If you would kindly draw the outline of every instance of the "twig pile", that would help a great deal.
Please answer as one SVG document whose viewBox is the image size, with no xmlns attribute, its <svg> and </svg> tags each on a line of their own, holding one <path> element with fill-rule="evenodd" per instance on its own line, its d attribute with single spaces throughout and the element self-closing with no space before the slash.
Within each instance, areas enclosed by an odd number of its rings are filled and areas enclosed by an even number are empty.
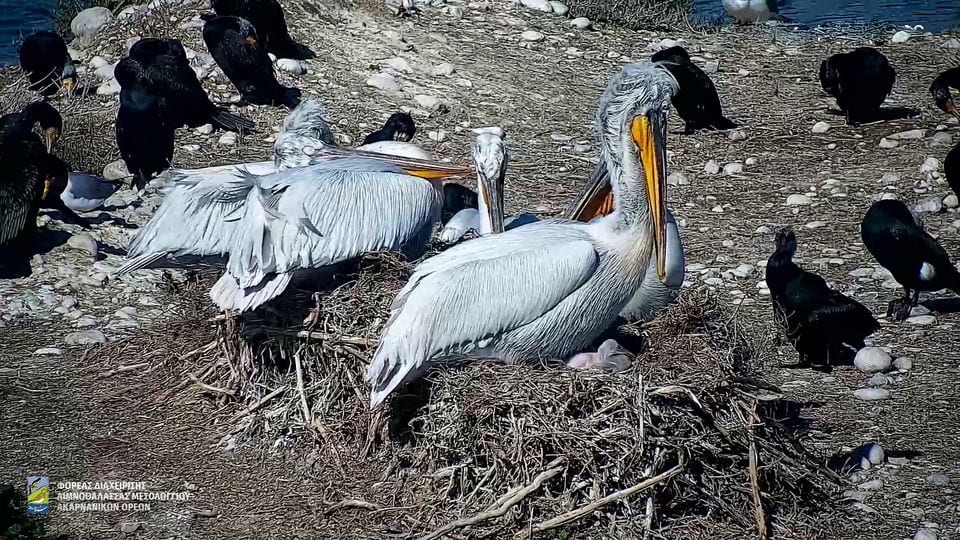
<svg viewBox="0 0 960 540">
<path fill-rule="evenodd" d="M 567 0 L 572 15 L 586 17 L 594 21 L 607 22 L 628 28 L 649 30 L 668 29 L 687 26 L 689 16 L 693 8 L 693 0 L 671 0 L 667 1 L 645 0 Z"/>
</svg>

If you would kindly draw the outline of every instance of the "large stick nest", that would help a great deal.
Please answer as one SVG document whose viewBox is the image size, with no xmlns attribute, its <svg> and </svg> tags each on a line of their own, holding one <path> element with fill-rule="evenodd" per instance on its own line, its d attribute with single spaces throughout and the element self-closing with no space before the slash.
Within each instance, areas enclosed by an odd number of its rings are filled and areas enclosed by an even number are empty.
<svg viewBox="0 0 960 540">
<path fill-rule="evenodd" d="M 482 536 L 560 531 L 579 537 L 609 534 L 615 537 L 642 537 L 648 529 L 698 530 L 723 524 L 722 533 L 735 537 L 780 528 L 802 531 L 805 517 L 834 496 L 838 479 L 804 450 L 798 438 L 797 404 L 783 400 L 776 389 L 752 378 L 768 346 L 748 341 L 733 315 L 708 294 L 692 290 L 659 318 L 640 330 L 648 345 L 628 371 L 618 375 L 573 371 L 550 366 L 478 364 L 432 371 L 424 383 L 407 389 L 384 410 L 370 412 L 363 376 L 393 295 L 407 277 L 406 265 L 389 255 L 373 255 L 357 263 L 328 293 L 286 298 L 251 316 L 225 320 L 220 329 L 229 367 L 208 383 L 246 397 L 248 406 L 224 440 L 228 446 L 269 444 L 305 455 L 312 472 L 329 488 L 323 493 L 332 525 L 345 533 L 376 537 L 387 533 Z"/>
</svg>

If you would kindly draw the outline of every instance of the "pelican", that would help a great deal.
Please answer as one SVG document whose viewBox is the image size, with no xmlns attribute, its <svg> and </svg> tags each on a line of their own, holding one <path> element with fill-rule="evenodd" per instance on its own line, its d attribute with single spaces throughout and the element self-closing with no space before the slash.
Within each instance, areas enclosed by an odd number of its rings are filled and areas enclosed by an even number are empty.
<svg viewBox="0 0 960 540">
<path fill-rule="evenodd" d="M 333 161 L 358 158 L 380 160 L 411 171 L 420 171 L 427 175 L 450 169 L 435 163 L 430 155 L 423 152 L 414 144 L 391 141 L 386 145 L 349 150 L 335 147 L 333 134 L 325 119 L 326 111 L 317 99 L 306 99 L 285 118 L 274 144 L 273 160 L 235 165 L 217 166 L 194 170 L 171 170 L 165 176 L 168 187 L 164 200 L 149 222 L 133 240 L 128 248 L 128 261 L 116 271 L 117 275 L 151 266 L 170 255 L 177 257 L 222 257 L 227 253 L 240 225 L 239 220 L 227 218 L 239 216 L 246 199 L 240 196 L 226 196 L 230 191 L 239 187 L 245 193 L 253 184 L 237 180 L 250 176 L 264 176 L 281 171 Z"/>
<path fill-rule="evenodd" d="M 654 256 L 660 277 L 665 273 L 666 130 L 671 98 L 676 91 L 676 82 L 664 67 L 647 62 L 629 65 L 613 78 L 600 100 L 597 119 L 602 141 L 602 155 L 610 174 L 615 203 L 614 212 L 592 223 L 547 220 L 465 242 L 421 263 L 395 299 L 366 378 L 371 387 L 371 407 L 380 404 L 399 386 L 416 378 L 432 364 L 459 357 L 495 359 L 510 362 L 541 356 L 563 358 L 586 349 L 615 319 L 640 286 Z"/>
<path fill-rule="evenodd" d="M 498 127 L 488 127 L 473 130 L 478 135 L 474 153 L 474 157 L 477 179 L 476 204 L 472 207 L 464 208 L 455 213 L 444 225 L 437 238 L 444 244 L 452 244 L 461 240 L 471 230 L 475 230 L 481 236 L 513 229 L 540 220 L 534 214 L 524 213 L 504 218 L 503 213 L 504 180 L 508 157 L 503 140 L 505 136 L 504 131 Z"/>
<path fill-rule="evenodd" d="M 640 287 L 634 296 L 621 312 L 619 316 L 628 321 L 640 321 L 645 322 L 653 319 L 661 310 L 678 297 L 685 275 L 685 261 L 682 243 L 676 221 L 671 211 L 666 209 L 666 273 L 662 280 L 654 270 L 655 260 L 650 260 L 650 267 Z M 569 219 L 586 222 L 599 219 L 613 210 L 614 201 L 609 180 L 609 174 L 602 162 L 595 170 L 578 199 L 569 207 L 564 216 Z"/>
</svg>

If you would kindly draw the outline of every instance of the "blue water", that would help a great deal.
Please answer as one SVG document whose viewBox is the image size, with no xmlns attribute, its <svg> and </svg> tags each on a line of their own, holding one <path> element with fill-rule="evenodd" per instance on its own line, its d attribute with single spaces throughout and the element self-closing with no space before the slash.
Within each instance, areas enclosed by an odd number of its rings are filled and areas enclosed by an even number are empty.
<svg viewBox="0 0 960 540">
<path fill-rule="evenodd" d="M 34 31 L 44 29 L 54 29 L 53 17 L 56 5 L 56 0 L 0 0 L 0 65 L 7 65 L 17 62 L 17 47 L 23 36 L 28 35 Z"/>
<path fill-rule="evenodd" d="M 960 1 L 956 0 L 778 0 L 781 14 L 793 22 L 811 26 L 836 22 L 888 22 L 899 25 L 923 25 L 927 31 L 938 32 L 953 28 L 960 28 Z M 0 0 L 0 65 L 15 63 L 17 47 L 22 37 L 40 29 L 52 29 L 56 0 Z M 721 0 L 695 0 L 697 15 L 712 19 L 723 15 Z"/>
<path fill-rule="evenodd" d="M 897 25 L 922 25 L 926 31 L 939 32 L 949 29 L 960 28 L 960 1 L 956 0 L 778 0 L 779 13 L 792 22 L 807 26 L 825 25 L 831 23 L 888 22 Z M 698 15 L 713 19 L 723 14 L 721 0 L 695 0 L 695 8 Z"/>
</svg>

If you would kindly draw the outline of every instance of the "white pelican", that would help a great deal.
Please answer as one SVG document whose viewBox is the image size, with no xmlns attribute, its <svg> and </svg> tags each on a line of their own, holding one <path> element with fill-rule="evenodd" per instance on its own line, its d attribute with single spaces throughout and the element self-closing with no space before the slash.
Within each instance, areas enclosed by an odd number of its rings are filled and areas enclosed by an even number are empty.
<svg viewBox="0 0 960 540">
<path fill-rule="evenodd" d="M 456 357 L 486 358 L 513 361 L 542 356 L 563 358 L 587 348 L 615 319 L 640 286 L 649 267 L 650 258 L 656 256 L 658 274 L 665 273 L 665 220 L 666 170 L 665 143 L 669 106 L 677 84 L 664 67 L 648 62 L 628 65 L 614 77 L 601 98 L 597 124 L 602 138 L 602 155 L 610 174 L 616 206 L 612 214 L 590 224 L 551 219 L 460 244 L 419 264 L 406 286 L 398 294 L 368 372 L 372 407 L 382 402 L 395 389 L 418 376 L 433 363 Z"/>
<path fill-rule="evenodd" d="M 746 23 L 763 22 L 776 17 L 778 10 L 776 0 L 722 0 L 723 6 L 728 14 L 732 17 L 739 23 Z"/>
<path fill-rule="evenodd" d="M 326 111 L 317 99 L 306 99 L 286 117 L 274 144 L 274 160 L 193 170 L 172 170 L 164 174 L 168 187 L 164 200 L 149 222 L 133 240 L 128 248 L 128 261 L 116 271 L 117 275 L 150 266 L 170 255 L 176 257 L 221 257 L 226 254 L 237 232 L 239 221 L 230 218 L 238 216 L 245 202 L 243 196 L 227 195 L 234 189 L 249 189 L 252 183 L 237 182 L 248 175 L 263 176 L 288 169 L 359 156 L 383 160 L 411 171 L 422 170 L 430 174 L 438 166 L 430 156 L 411 143 L 389 141 L 352 150 L 336 148 L 333 135 L 325 119 Z"/>
<path fill-rule="evenodd" d="M 444 225 L 437 238 L 443 243 L 450 244 L 458 242 L 471 230 L 476 231 L 481 236 L 513 229 L 540 220 L 534 214 L 524 213 L 504 218 L 503 213 L 504 182 L 506 169 L 509 160 L 503 140 L 505 135 L 502 129 L 498 127 L 474 129 L 478 135 L 474 153 L 477 181 L 476 202 L 475 207 L 464 208 L 455 213 Z M 446 185 L 445 191 L 453 185 Z"/>
<path fill-rule="evenodd" d="M 665 274 L 662 279 L 653 271 L 655 262 L 651 260 L 650 267 L 640 287 L 634 296 L 621 312 L 620 316 L 629 321 L 649 321 L 678 296 L 684 279 L 685 261 L 682 243 L 676 221 L 671 211 L 666 209 L 666 239 Z M 585 222 L 597 219 L 612 212 L 614 203 L 613 196 L 610 190 L 609 176 L 604 165 L 600 164 L 595 170 L 580 196 L 568 209 L 564 217 Z"/>
</svg>

